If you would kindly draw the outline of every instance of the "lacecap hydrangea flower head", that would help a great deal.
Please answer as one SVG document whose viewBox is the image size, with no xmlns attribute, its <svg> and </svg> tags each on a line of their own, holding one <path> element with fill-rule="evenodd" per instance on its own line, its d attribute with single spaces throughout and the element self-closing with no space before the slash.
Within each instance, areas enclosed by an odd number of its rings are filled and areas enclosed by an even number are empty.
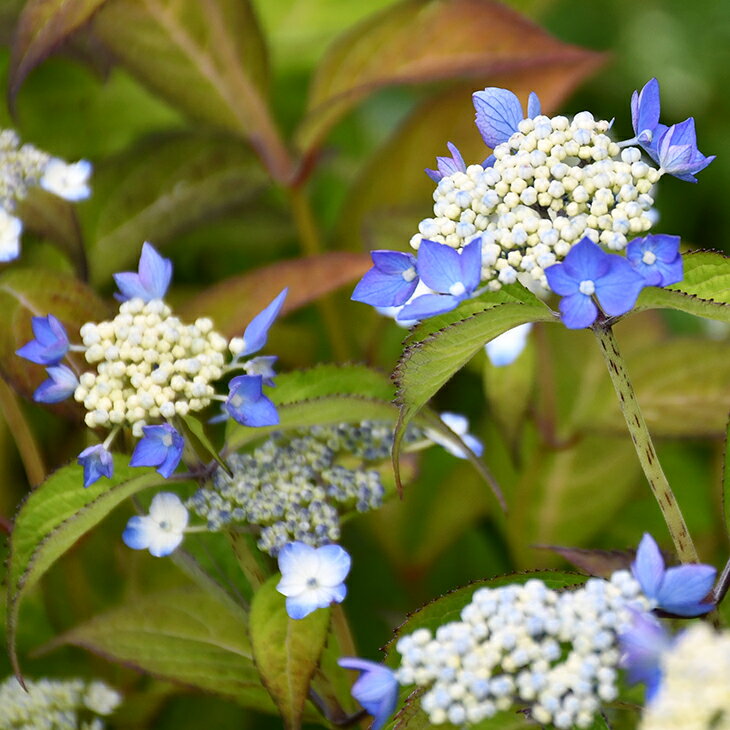
<svg viewBox="0 0 730 730">
<path fill-rule="evenodd" d="M 32 187 L 39 187 L 59 197 L 76 203 L 90 196 L 89 179 L 92 167 L 88 161 L 83 160 L 70 164 L 28 144 L 22 145 L 18 136 L 13 130 L 0 130 L 0 262 L 12 261 L 20 255 L 20 238 L 23 228 L 22 221 L 15 215 L 18 203 L 24 199 Z"/>
<path fill-rule="evenodd" d="M 172 263 L 161 256 L 149 243 L 143 245 L 138 271 L 115 274 L 120 304 L 118 314 L 110 321 L 84 323 L 79 332 L 80 343 L 72 343 L 62 323 L 52 314 L 32 319 L 34 339 L 19 349 L 17 355 L 46 366 L 48 378 L 35 392 L 34 400 L 50 404 L 72 397 L 86 409 L 85 422 L 88 428 L 109 430 L 105 440 L 82 451 L 77 458 L 84 469 L 84 486 L 88 486 L 103 476 L 112 477 L 113 462 L 109 448 L 116 435 L 125 428 L 138 440 L 130 461 L 132 466 L 152 466 L 166 479 L 172 475 L 182 458 L 185 442 L 179 427 L 179 419 L 207 408 L 215 399 L 222 402 L 227 415 L 247 426 L 265 426 L 278 424 L 277 409 L 262 389 L 273 380 L 272 357 L 251 357 L 265 345 L 268 331 L 280 311 L 287 293 L 286 288 L 250 322 L 242 336 L 228 341 L 214 329 L 211 319 L 201 318 L 190 324 L 183 323 L 163 301 L 172 277 Z M 235 370 L 245 373 L 231 378 L 227 395 L 218 394 L 217 382 Z M 68 353 L 81 352 L 90 369 L 79 373 Z"/>
<path fill-rule="evenodd" d="M 655 220 L 653 188 L 665 173 L 689 182 L 714 159 L 698 151 L 693 118 L 668 127 L 660 122 L 659 85 L 653 78 L 640 93 L 635 92 L 630 106 L 635 137 L 618 143 L 610 136 L 612 121 L 598 120 L 587 110 L 572 117 L 542 115 L 538 97 L 531 93 L 526 114 L 516 96 L 506 89 L 488 88 L 473 94 L 477 127 L 492 154 L 480 164 L 467 165 L 458 149 L 449 142 L 450 157 L 438 158 L 438 169 L 426 171 L 437 184 L 432 217 L 422 220 L 409 244 L 417 253 L 373 251 L 373 266 L 354 290 L 353 299 L 382 308 L 394 308 L 397 321 L 415 321 L 454 309 L 465 299 L 518 282 L 539 293 L 554 292 L 563 297 L 561 312 L 564 323 L 573 329 L 591 325 L 601 311 L 610 318 L 629 312 L 643 286 L 666 286 L 681 280 L 683 274 L 678 237 L 647 234 Z"/>
</svg>

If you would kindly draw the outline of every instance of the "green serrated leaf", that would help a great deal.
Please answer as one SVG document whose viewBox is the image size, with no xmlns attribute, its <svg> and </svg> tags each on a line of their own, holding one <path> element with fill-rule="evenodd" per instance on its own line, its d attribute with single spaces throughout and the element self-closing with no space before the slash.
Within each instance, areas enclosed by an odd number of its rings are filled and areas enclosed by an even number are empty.
<svg viewBox="0 0 730 730">
<path fill-rule="evenodd" d="M 166 680 L 176 682 L 230 699 L 248 708 L 270 713 L 277 712 L 260 681 L 253 660 L 253 654 L 247 628 L 246 614 L 229 602 L 222 601 L 207 592 L 191 589 L 171 591 L 135 598 L 133 602 L 98 616 L 56 638 L 47 648 L 68 644 L 75 645 Z"/>
<path fill-rule="evenodd" d="M 316 669 L 326 641 L 330 617 L 330 609 L 319 609 L 303 619 L 297 620 L 291 619 L 286 612 L 285 599 L 275 588 L 281 577 L 275 574 L 257 591 L 252 602 L 250 618 L 250 630 L 254 661 L 263 682 L 280 711 L 285 727 L 293 730 L 300 727 L 303 710 L 306 702 L 310 681 Z"/>
<path fill-rule="evenodd" d="M 432 632 L 445 623 L 459 620 L 462 609 L 470 602 L 475 591 L 483 587 L 493 588 L 511 584 L 521 584 L 533 579 L 542 580 L 549 589 L 557 590 L 582 584 L 588 577 L 577 573 L 561 571 L 535 571 L 500 576 L 493 578 L 476 581 L 466 586 L 454 590 L 434 600 L 410 614 L 406 620 L 395 629 L 393 638 L 388 641 L 384 648 L 388 665 L 394 667 L 398 665 L 399 656 L 395 647 L 400 637 L 424 627 Z"/>
<path fill-rule="evenodd" d="M 13 45 L 9 83 L 9 95 L 12 100 L 30 71 L 55 50 L 76 30 L 90 19 L 93 15 L 107 0 L 28 0 L 23 9 L 18 22 Z"/>
<path fill-rule="evenodd" d="M 649 287 L 643 290 L 632 313 L 648 309 L 674 309 L 698 316 L 722 321 L 730 322 L 730 258 L 720 252 L 704 251 L 695 251 L 683 255 L 684 269 L 684 279 L 679 283 L 665 288 Z"/>
<path fill-rule="evenodd" d="M 25 593 L 33 587 L 55 561 L 60 557 L 82 536 L 96 525 L 115 507 L 125 499 L 145 489 L 165 482 L 154 470 L 129 467 L 125 458 L 119 456 L 114 459 L 114 474 L 112 479 L 101 479 L 87 488 L 83 488 L 83 468 L 74 463 L 59 469 L 29 495 L 16 516 L 11 542 L 11 550 L 7 578 L 8 597 L 7 610 L 8 643 L 15 668 L 19 671 L 15 649 L 15 638 L 20 604 Z"/>
<path fill-rule="evenodd" d="M 249 199 L 270 182 L 251 151 L 234 138 L 197 132 L 174 132 L 145 139 L 118 155 L 101 163 L 94 173 L 94 196 L 84 208 L 86 228 L 92 233 L 91 272 L 93 280 L 99 283 L 106 282 L 113 272 L 123 270 L 135 263 L 143 240 L 153 241 L 156 246 L 162 246 L 175 236 Z"/>
<path fill-rule="evenodd" d="M 16 350 L 33 338 L 31 316 L 45 316 L 52 313 L 62 321 L 72 340 L 84 322 L 98 320 L 107 310 L 105 303 L 84 283 L 70 276 L 43 269 L 12 268 L 0 274 L 0 310 L 4 324 L 0 329 L 0 370 L 16 390 L 27 397 L 31 397 L 35 389 L 46 376 L 42 367 L 28 362 L 15 354 Z M 57 409 L 67 415 L 79 415 L 73 404 L 63 404 Z"/>
</svg>

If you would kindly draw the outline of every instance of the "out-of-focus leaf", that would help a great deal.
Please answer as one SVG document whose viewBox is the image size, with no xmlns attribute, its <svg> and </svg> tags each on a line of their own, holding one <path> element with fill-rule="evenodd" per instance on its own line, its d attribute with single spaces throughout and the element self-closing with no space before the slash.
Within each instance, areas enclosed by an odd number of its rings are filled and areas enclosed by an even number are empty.
<svg viewBox="0 0 730 730">
<path fill-rule="evenodd" d="M 491 305 L 482 303 L 482 309 L 437 331 L 409 344 L 402 356 L 395 371 L 394 376 L 398 389 L 397 399 L 400 406 L 400 414 L 394 437 L 393 462 L 397 476 L 400 448 L 405 429 L 414 417 L 447 381 L 467 363 L 490 340 L 515 326 L 526 322 L 553 321 L 554 313 L 536 299 L 532 304 L 513 302 Z M 412 334 L 415 339 L 420 331 L 417 327 Z M 466 303 L 475 308 L 479 302 Z M 450 315 L 458 316 L 459 309 Z"/>
<path fill-rule="evenodd" d="M 92 232 L 91 269 L 93 281 L 106 282 L 112 273 L 122 270 L 136 260 L 143 241 L 148 240 L 159 246 L 181 233 L 248 199 L 268 183 L 267 177 L 258 165 L 252 152 L 244 145 L 232 138 L 207 134 L 181 132 L 150 138 L 99 166 L 94 175 L 94 197 L 87 225 Z"/>
<path fill-rule="evenodd" d="M 18 91 L 28 73 L 56 49 L 78 28 L 88 22 L 91 18 L 107 0 L 28 0 L 20 15 L 13 44 L 9 80 L 9 94 L 11 101 Z"/>
<path fill-rule="evenodd" d="M 395 84 L 411 84 L 462 77 L 482 78 L 491 73 L 504 73 L 514 69 L 537 68 L 547 63 L 567 67 L 596 66 L 600 59 L 599 54 L 560 42 L 531 22 L 501 4 L 484 0 L 405 0 L 367 19 L 344 34 L 334 43 L 317 70 L 310 91 L 307 114 L 299 130 L 298 141 L 302 149 L 309 150 L 317 146 L 330 127 L 357 102 L 378 88 Z"/>
<path fill-rule="evenodd" d="M 332 291 L 361 277 L 372 266 L 368 255 L 343 252 L 331 252 L 311 257 L 282 261 L 245 274 L 227 279 L 201 293 L 179 308 L 181 315 L 189 317 L 207 316 L 213 319 L 219 332 L 227 336 L 240 336 L 248 323 L 287 286 L 289 290 L 281 312 L 289 312 L 313 301 Z"/>
<path fill-rule="evenodd" d="M 49 648 L 65 644 L 79 646 L 108 658 L 161 678 L 220 695 L 252 709 L 274 713 L 275 709 L 259 679 L 253 660 L 245 612 L 239 611 L 229 602 L 223 602 L 210 594 L 196 589 L 172 591 L 141 597 L 72 629 L 51 642 Z"/>
<path fill-rule="evenodd" d="M 593 549 L 584 549 L 567 547 L 534 545 L 534 547 L 556 553 L 575 566 L 593 576 L 608 578 L 616 571 L 629 569 L 634 557 L 634 552 L 615 550 L 610 551 Z"/>
<path fill-rule="evenodd" d="M 419 104 L 387 141 L 380 147 L 363 168 L 349 192 L 337 223 L 337 238 L 350 248 L 405 248 L 421 219 L 432 215 L 434 182 L 424 173 L 424 168 L 435 168 L 437 156 L 447 154 L 446 143 L 450 141 L 457 145 L 467 164 L 481 163 L 489 153 L 474 123 L 473 91 L 486 85 L 508 88 L 515 92 L 525 104 L 530 91 L 534 90 L 539 93 L 544 112 L 551 113 L 596 67 L 596 56 L 587 53 L 582 60 L 572 63 L 563 61 L 557 56 L 541 65 L 506 73 L 503 69 L 495 74 L 466 83 L 460 83 L 427 99 Z"/>
<path fill-rule="evenodd" d="M 655 308 L 669 308 L 712 319 L 730 322 L 730 258 L 720 252 L 706 251 L 695 251 L 683 255 L 684 267 L 684 277 L 681 282 L 665 288 L 649 287 L 643 290 L 633 311 L 639 311 Z"/>
<path fill-rule="evenodd" d="M 84 278 L 87 274 L 87 268 L 83 238 L 76 212 L 73 204 L 38 187 L 30 189 L 28 196 L 20 204 L 18 214 L 23 221 L 27 229 L 59 245 L 62 250 L 67 253 L 79 273 Z"/>
<path fill-rule="evenodd" d="M 581 438 L 574 446 L 558 451 L 548 450 L 541 447 L 535 450 L 511 493 L 509 518 L 506 523 L 507 537 L 518 566 L 530 565 L 535 561 L 531 545 L 564 544 L 581 546 L 615 518 L 617 512 L 630 496 L 640 479 L 640 467 L 631 442 L 627 437 L 611 437 L 602 435 Z"/>
<path fill-rule="evenodd" d="M 626 357 L 627 368 L 642 411 L 651 432 L 659 436 L 691 437 L 700 436 L 719 436 L 724 433 L 730 406 L 730 343 L 696 339 L 672 339 L 632 353 Z M 597 404 L 592 418 L 586 424 L 587 428 L 608 429 L 625 433 L 626 425 L 618 409 L 612 405 L 616 395 L 610 387 L 602 389 L 603 397 Z"/>
<path fill-rule="evenodd" d="M 141 81 L 190 116 L 237 133 L 247 138 L 258 151 L 275 177 L 283 178 L 289 173 L 287 156 L 274 125 L 265 99 L 268 75 L 267 51 L 255 15 L 248 0 L 115 0 L 103 7 L 94 19 L 94 31 L 122 64 Z"/>
<path fill-rule="evenodd" d="M 285 599 L 275 588 L 281 577 L 275 574 L 256 593 L 252 602 L 249 626 L 254 659 L 262 681 L 279 709 L 286 728 L 293 730 L 300 727 L 310 681 L 316 669 L 325 644 L 330 618 L 330 608 L 320 609 L 299 620 L 291 619 L 286 612 Z"/>
<path fill-rule="evenodd" d="M 394 635 L 384 647 L 387 654 L 387 663 L 394 667 L 398 665 L 398 653 L 395 646 L 401 637 L 421 628 L 425 628 L 433 632 L 440 626 L 451 621 L 460 621 L 461 610 L 471 601 L 474 591 L 483 587 L 492 588 L 512 584 L 522 584 L 534 578 L 543 581 L 547 587 L 556 590 L 585 583 L 586 576 L 563 571 L 535 571 L 526 573 L 518 573 L 477 581 L 461 588 L 456 589 L 434 600 L 410 614 L 402 624 L 395 629 Z"/>
<path fill-rule="evenodd" d="M 723 512 L 726 534 L 730 538 L 730 419 L 726 425 L 725 454 L 723 468 Z"/>
<path fill-rule="evenodd" d="M 0 274 L 0 309 L 3 325 L 0 329 L 0 367 L 5 377 L 21 394 L 30 397 L 39 384 L 45 377 L 41 366 L 30 363 L 16 355 L 15 351 L 33 338 L 31 326 L 31 316 L 45 316 L 51 313 L 63 322 L 71 339 L 75 338 L 82 324 L 88 321 L 98 321 L 106 311 L 106 306 L 90 288 L 75 278 L 48 270 L 13 268 Z M 60 406 L 60 412 L 68 414 L 75 412 L 73 405 Z"/>
<path fill-rule="evenodd" d="M 54 562 L 60 557 L 82 536 L 96 525 L 125 499 L 144 489 L 157 485 L 164 480 L 151 469 L 129 468 L 125 458 L 116 457 L 112 479 L 102 478 L 87 488 L 83 488 L 83 468 L 76 464 L 68 465 L 58 470 L 30 494 L 15 518 L 7 577 L 8 597 L 7 621 L 8 643 L 15 668 L 19 671 L 15 649 L 15 640 L 20 603 L 26 592 L 33 587 Z"/>
</svg>

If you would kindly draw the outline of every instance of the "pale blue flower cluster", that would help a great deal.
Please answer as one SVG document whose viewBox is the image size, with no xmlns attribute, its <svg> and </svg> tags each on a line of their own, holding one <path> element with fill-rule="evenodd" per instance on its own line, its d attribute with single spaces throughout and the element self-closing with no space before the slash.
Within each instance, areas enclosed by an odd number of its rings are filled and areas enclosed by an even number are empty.
<svg viewBox="0 0 730 730">
<path fill-rule="evenodd" d="M 486 144 L 495 151 L 480 165 L 467 165 L 458 149 L 449 142 L 450 157 L 438 157 L 436 170 L 426 171 L 437 184 L 433 218 L 423 220 L 411 242 L 419 256 L 393 251 L 372 251 L 373 267 L 360 281 L 351 297 L 380 309 L 406 324 L 453 310 L 464 300 L 518 281 L 540 294 L 554 292 L 563 297 L 559 309 L 568 328 L 589 327 L 601 313 L 608 317 L 620 316 L 632 309 L 643 286 L 667 286 L 683 279 L 679 237 L 663 235 L 638 236 L 652 227 L 653 187 L 664 173 L 690 181 L 713 160 L 698 151 L 693 119 L 668 127 L 660 123 L 659 86 L 654 78 L 630 102 L 635 138 L 616 144 L 608 135 L 612 122 L 596 121 L 589 112 L 580 112 L 572 121 L 560 116 L 550 118 L 541 114 L 539 98 L 531 93 L 526 116 L 517 97 L 506 89 L 488 88 L 473 94 L 477 126 Z M 658 165 L 658 169 L 642 161 L 642 150 Z M 623 257 L 606 251 L 627 251 Z"/>
<path fill-rule="evenodd" d="M 32 318 L 34 339 L 16 351 L 19 356 L 47 367 L 48 379 L 34 392 L 35 401 L 54 404 L 70 397 L 83 404 L 86 411 L 85 422 L 89 428 L 110 428 L 106 441 L 84 449 L 77 458 L 84 469 L 84 486 L 88 486 L 103 476 L 111 478 L 114 464 L 108 447 L 121 428 L 129 427 L 138 441 L 131 458 L 130 465 L 154 467 L 165 478 L 172 476 L 182 458 L 185 443 L 179 429 L 178 419 L 205 408 L 214 400 L 220 400 L 228 416 L 247 426 L 269 426 L 278 424 L 278 413 L 262 388 L 273 384 L 273 356 L 241 360 L 258 352 L 266 343 L 268 331 L 281 309 L 288 290 L 284 290 L 249 323 L 242 337 L 229 342 L 214 330 L 212 320 L 201 318 L 191 325 L 183 324 L 163 301 L 172 278 L 172 264 L 148 243 L 143 244 L 138 271 L 114 274 L 118 289 L 119 313 L 112 321 L 84 324 L 80 331 L 82 344 L 72 344 L 62 323 L 52 315 Z M 78 375 L 73 360 L 60 364 L 72 352 L 80 352 L 95 369 Z M 217 395 L 214 383 L 237 369 L 246 372 L 231 379 L 227 396 Z M 225 350 L 231 351 L 232 361 L 225 363 Z"/>
</svg>

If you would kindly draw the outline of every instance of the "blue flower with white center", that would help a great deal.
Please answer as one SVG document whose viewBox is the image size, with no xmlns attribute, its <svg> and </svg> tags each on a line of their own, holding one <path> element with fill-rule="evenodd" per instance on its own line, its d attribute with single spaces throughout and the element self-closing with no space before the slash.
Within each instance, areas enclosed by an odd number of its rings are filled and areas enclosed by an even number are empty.
<svg viewBox="0 0 730 730">
<path fill-rule="evenodd" d="M 651 700 L 660 686 L 662 674 L 660 661 L 662 656 L 673 644 L 672 639 L 657 620 L 650 614 L 633 610 L 631 627 L 619 634 L 619 642 L 622 654 L 620 661 L 620 665 L 627 670 L 628 680 L 631 684 L 642 683 L 646 685 L 646 701 Z"/>
<path fill-rule="evenodd" d="M 370 252 L 374 266 L 368 271 L 357 285 L 351 297 L 353 301 L 358 301 L 378 307 L 402 306 L 411 296 L 419 283 L 416 258 L 411 254 L 395 251 L 380 250 Z"/>
<path fill-rule="evenodd" d="M 685 181 L 696 182 L 695 174 L 705 168 L 714 160 L 715 156 L 705 156 L 697 148 L 694 119 L 691 117 L 683 122 L 671 126 L 662 133 L 657 143 L 657 161 L 663 171 Z"/>
<path fill-rule="evenodd" d="M 485 351 L 491 362 L 494 366 L 501 367 L 509 365 L 515 361 L 523 351 L 526 346 L 529 334 L 532 328 L 532 323 L 525 323 L 512 328 L 500 335 L 496 337 L 485 345 Z"/>
<path fill-rule="evenodd" d="M 50 314 L 45 317 L 32 317 L 32 327 L 35 338 L 16 351 L 17 355 L 37 364 L 48 365 L 56 365 L 61 361 L 68 351 L 69 347 L 69 340 L 63 324 L 54 316 Z"/>
<path fill-rule="evenodd" d="M 224 405 L 226 412 L 235 420 L 243 425 L 254 427 L 277 425 L 279 421 L 278 413 L 274 404 L 268 397 L 263 394 L 263 377 L 259 375 L 243 375 L 232 378 L 229 384 L 229 395 Z"/>
<path fill-rule="evenodd" d="M 243 368 L 248 375 L 258 375 L 262 377 L 264 386 L 275 387 L 274 378 L 276 374 L 273 366 L 277 359 L 277 356 L 259 356 L 252 359 L 243 364 Z"/>
<path fill-rule="evenodd" d="M 344 581 L 350 570 L 351 562 L 349 554 L 339 545 L 331 544 L 316 548 L 301 542 L 293 542 L 284 546 L 277 557 L 282 578 L 276 589 L 286 597 L 286 610 L 291 619 L 302 619 L 317 609 L 326 607 L 333 603 L 341 603 L 345 598 L 347 591 Z"/>
<path fill-rule="evenodd" d="M 594 322 L 599 311 L 594 301 L 594 295 L 604 313 L 610 316 L 618 316 L 630 311 L 646 282 L 624 257 L 608 254 L 586 236 L 571 248 L 564 260 L 545 269 L 545 274 L 551 290 L 562 297 L 559 306 L 563 322 L 568 328 L 577 329 L 588 327 Z"/>
<path fill-rule="evenodd" d="M 157 299 L 163 299 L 170 284 L 172 273 L 172 262 L 168 259 L 162 257 L 150 243 L 144 242 L 139 262 L 138 272 L 121 272 L 113 275 L 121 294 L 115 295 L 118 300 L 123 301 L 138 298 L 146 302 Z"/>
<path fill-rule="evenodd" d="M 444 313 L 453 310 L 463 301 L 473 296 L 480 282 L 482 261 L 481 250 L 481 238 L 477 238 L 465 246 L 459 253 L 448 245 L 424 239 L 420 244 L 418 258 L 418 272 L 424 284 L 437 293 L 421 295 L 402 308 L 397 317 L 398 320 L 418 320 Z"/>
<path fill-rule="evenodd" d="M 474 92 L 472 96 L 474 106 L 476 110 L 476 124 L 486 144 L 493 148 L 509 139 L 518 129 L 519 122 L 526 118 L 533 118 L 540 115 L 541 110 L 538 96 L 533 92 L 529 94 L 527 116 L 523 114 L 522 106 L 517 96 L 512 92 L 506 89 L 494 87 L 488 87 L 482 91 Z"/>
<path fill-rule="evenodd" d="M 181 459 L 184 447 L 184 440 L 174 427 L 168 424 L 145 426 L 142 429 L 144 436 L 137 444 L 130 460 L 130 465 L 134 467 L 141 466 L 155 467 L 159 474 L 166 478 L 170 477 L 177 467 Z"/>
<path fill-rule="evenodd" d="M 667 126 L 659 123 L 660 107 L 659 85 L 656 78 L 652 78 L 642 89 L 640 93 L 634 90 L 631 101 L 632 123 L 635 135 L 635 139 L 655 160 L 657 142 L 662 133 L 666 130 Z"/>
<path fill-rule="evenodd" d="M 430 169 L 426 169 L 425 172 L 433 181 L 438 183 L 442 178 L 447 177 L 457 172 L 465 172 L 467 168 L 461 153 L 455 145 L 449 142 L 447 146 L 451 155 L 450 157 L 442 156 L 437 157 L 437 170 Z"/>
<path fill-rule="evenodd" d="M 58 365 L 49 367 L 45 370 L 50 377 L 37 388 L 33 395 L 33 401 L 44 403 L 57 403 L 66 399 L 72 395 L 79 384 L 78 380 L 75 374 L 71 369 L 64 365 Z"/>
<path fill-rule="evenodd" d="M 442 412 L 439 417 L 445 425 L 454 433 L 459 436 L 465 445 L 479 458 L 483 452 L 483 443 L 476 437 L 469 433 L 469 421 L 464 415 L 451 412 Z M 439 432 L 432 429 L 426 429 L 426 434 L 429 439 L 435 443 L 441 446 L 452 455 L 462 459 L 468 458 L 468 455 L 461 445 Z"/>
<path fill-rule="evenodd" d="M 148 515 L 130 517 L 122 536 L 126 545 L 132 549 L 141 550 L 147 549 L 155 557 L 163 557 L 172 553 L 181 544 L 188 521 L 188 511 L 176 494 L 165 492 L 160 492 L 152 500 Z"/>
<path fill-rule="evenodd" d="M 675 566 L 667 569 L 660 551 L 654 539 L 647 532 L 641 540 L 632 569 L 633 575 L 640 584 L 646 597 L 655 602 L 657 608 L 677 616 L 692 617 L 702 615 L 714 609 L 714 603 L 704 601 L 712 589 L 717 571 L 714 567 L 701 564 Z"/>
<path fill-rule="evenodd" d="M 679 251 L 680 237 L 663 234 L 658 234 L 634 239 L 627 245 L 626 256 L 630 264 L 644 277 L 647 286 L 667 286 L 681 281 L 683 277 L 683 262 Z"/>
<path fill-rule="evenodd" d="M 83 160 L 73 163 L 69 163 L 57 158 L 52 158 L 46 166 L 44 173 L 40 180 L 40 186 L 49 192 L 71 202 L 77 202 L 88 198 L 91 193 L 88 183 L 93 168 L 89 161 Z"/>
<path fill-rule="evenodd" d="M 351 694 L 359 703 L 373 718 L 373 723 L 370 730 L 380 730 L 385 724 L 394 711 L 397 704 L 399 685 L 394 672 L 385 665 L 354 657 L 345 657 L 338 660 L 339 666 L 362 673 L 352 687 Z"/>
<path fill-rule="evenodd" d="M 109 478 L 113 476 L 113 460 L 112 455 L 103 444 L 98 444 L 84 449 L 77 457 L 78 463 L 83 467 L 84 475 L 84 488 L 89 486 L 103 476 Z"/>
<path fill-rule="evenodd" d="M 277 296 L 277 297 L 258 314 L 251 321 L 244 332 L 240 350 L 236 356 L 237 358 L 253 354 L 263 348 L 266 343 L 269 329 L 273 324 L 280 312 L 288 292 L 288 288 L 284 288 Z"/>
</svg>

